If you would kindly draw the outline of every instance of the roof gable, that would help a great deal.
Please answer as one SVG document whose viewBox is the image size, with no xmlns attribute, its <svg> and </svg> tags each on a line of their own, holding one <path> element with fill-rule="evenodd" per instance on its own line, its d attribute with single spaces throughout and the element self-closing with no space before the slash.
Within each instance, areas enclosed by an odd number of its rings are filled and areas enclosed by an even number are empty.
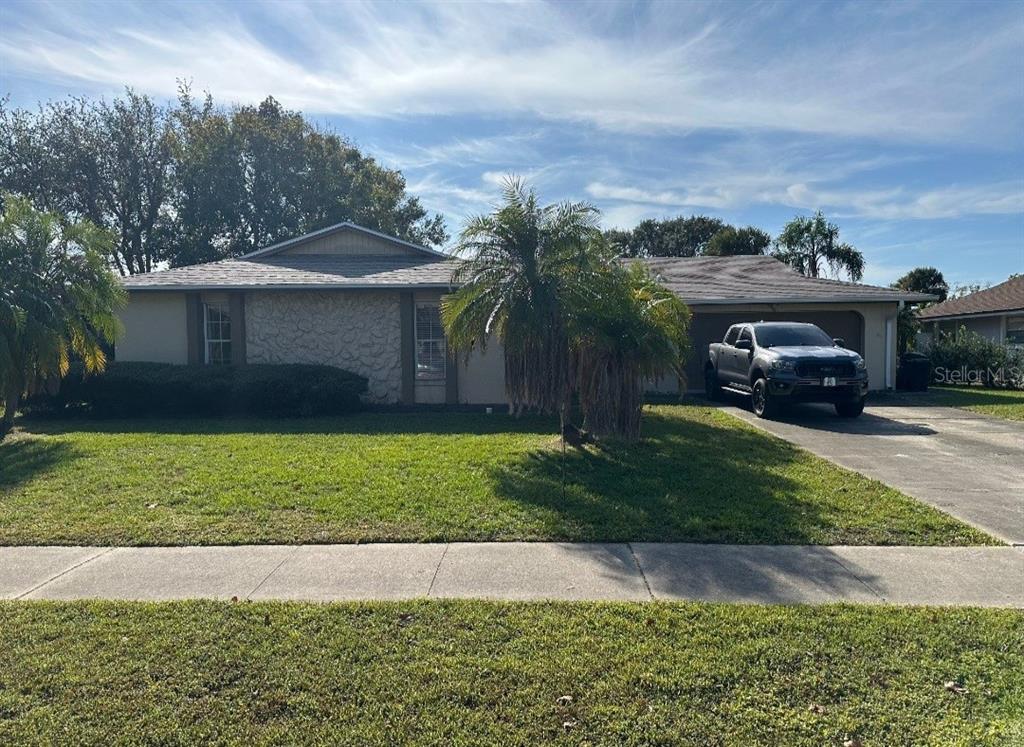
<svg viewBox="0 0 1024 747">
<path fill-rule="evenodd" d="M 442 257 L 442 254 L 431 249 L 348 222 L 343 222 L 248 253 L 242 258 L 253 258 L 287 254 L 338 255 L 351 256 L 369 256 Z"/>
<path fill-rule="evenodd" d="M 1018 276 L 993 287 L 934 305 L 920 311 L 917 316 L 922 319 L 935 319 L 958 316 L 1024 310 L 1024 276 Z"/>
</svg>

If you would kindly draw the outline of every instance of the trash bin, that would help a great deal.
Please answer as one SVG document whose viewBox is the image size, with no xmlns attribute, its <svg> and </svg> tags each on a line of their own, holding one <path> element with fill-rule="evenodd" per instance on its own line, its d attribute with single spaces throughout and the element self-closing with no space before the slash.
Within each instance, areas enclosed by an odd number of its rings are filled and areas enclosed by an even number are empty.
<svg viewBox="0 0 1024 747">
<path fill-rule="evenodd" d="M 897 389 L 907 391 L 927 391 L 931 372 L 930 360 L 927 355 L 916 352 L 907 352 L 900 357 L 896 383 Z"/>
</svg>

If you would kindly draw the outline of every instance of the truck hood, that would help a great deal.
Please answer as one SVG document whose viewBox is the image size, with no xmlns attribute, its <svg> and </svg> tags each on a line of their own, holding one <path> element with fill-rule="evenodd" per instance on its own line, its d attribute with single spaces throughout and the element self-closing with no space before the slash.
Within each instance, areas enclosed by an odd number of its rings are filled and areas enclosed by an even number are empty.
<svg viewBox="0 0 1024 747">
<path fill-rule="evenodd" d="M 860 356 L 856 353 L 847 349 L 830 346 L 778 346 L 765 349 L 778 358 L 791 359 L 808 359 L 835 360 L 839 359 L 854 360 Z"/>
</svg>

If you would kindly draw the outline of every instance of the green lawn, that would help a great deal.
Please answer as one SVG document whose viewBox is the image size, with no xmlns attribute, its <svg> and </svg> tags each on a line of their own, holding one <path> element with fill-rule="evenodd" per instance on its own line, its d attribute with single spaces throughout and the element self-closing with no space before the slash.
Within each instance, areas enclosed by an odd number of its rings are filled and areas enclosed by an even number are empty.
<svg viewBox="0 0 1024 747">
<path fill-rule="evenodd" d="M 714 409 L 694 406 L 660 406 L 648 411 L 643 443 L 561 454 L 552 421 L 483 414 L 368 414 L 339 419 L 24 423 L 25 431 L 0 444 L 0 544 L 198 544 L 466 540 L 613 540 L 842 544 L 974 544 L 994 542 L 980 532 L 876 482 L 837 467 Z"/>
<path fill-rule="evenodd" d="M 928 399 L 935 404 L 947 405 L 957 407 L 992 416 L 1013 420 L 1024 421 L 1024 391 L 986 389 L 978 387 L 942 387 L 929 389 Z"/>
<path fill-rule="evenodd" d="M 1006 610 L 857 607 L 767 607 L 696 604 L 515 604 L 426 601 L 422 602 L 330 605 L 230 603 L 0 603 L 0 743 L 125 744 L 589 744 L 593 745 L 718 744 L 840 745 L 854 737 L 865 745 L 922 744 L 946 745 L 1021 744 L 1024 739 L 1024 613 Z"/>
</svg>

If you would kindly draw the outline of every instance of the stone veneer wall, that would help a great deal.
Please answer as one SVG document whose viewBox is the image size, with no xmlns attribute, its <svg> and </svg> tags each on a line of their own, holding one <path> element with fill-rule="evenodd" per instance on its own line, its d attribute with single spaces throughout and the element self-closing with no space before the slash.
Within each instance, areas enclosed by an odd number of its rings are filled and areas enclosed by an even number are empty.
<svg viewBox="0 0 1024 747">
<path fill-rule="evenodd" d="M 360 291 L 268 291 L 247 293 L 245 308 L 247 360 L 252 363 L 314 363 L 331 365 L 363 375 L 369 379 L 369 399 L 379 402 L 397 403 L 401 393 L 401 337 L 398 293 L 393 291 L 382 292 Z"/>
</svg>

